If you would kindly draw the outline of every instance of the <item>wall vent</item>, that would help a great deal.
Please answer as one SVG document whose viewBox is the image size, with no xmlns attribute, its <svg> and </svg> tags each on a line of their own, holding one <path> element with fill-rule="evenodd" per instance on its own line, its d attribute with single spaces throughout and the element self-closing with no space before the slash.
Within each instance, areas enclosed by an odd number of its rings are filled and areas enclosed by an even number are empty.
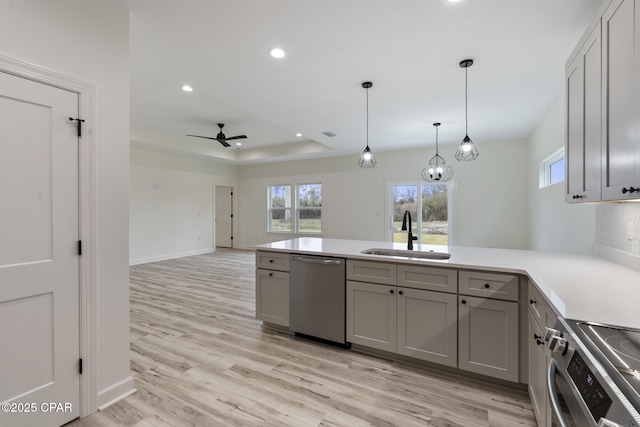
<svg viewBox="0 0 640 427">
<path fill-rule="evenodd" d="M 333 137 L 337 136 L 336 134 L 330 131 L 324 131 L 326 132 L 321 132 L 325 135 L 329 137 Z"/>
</svg>

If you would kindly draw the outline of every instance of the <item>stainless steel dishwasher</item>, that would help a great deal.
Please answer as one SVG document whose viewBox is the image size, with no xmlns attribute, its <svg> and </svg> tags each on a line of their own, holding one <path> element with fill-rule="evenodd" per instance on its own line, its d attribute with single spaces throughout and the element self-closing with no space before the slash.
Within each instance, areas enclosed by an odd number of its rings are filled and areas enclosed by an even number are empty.
<svg viewBox="0 0 640 427">
<path fill-rule="evenodd" d="M 290 330 L 302 336 L 324 340 L 347 347 L 345 322 L 346 314 L 346 284 L 345 280 L 346 260 L 342 258 L 290 254 L 290 314 Z"/>
</svg>

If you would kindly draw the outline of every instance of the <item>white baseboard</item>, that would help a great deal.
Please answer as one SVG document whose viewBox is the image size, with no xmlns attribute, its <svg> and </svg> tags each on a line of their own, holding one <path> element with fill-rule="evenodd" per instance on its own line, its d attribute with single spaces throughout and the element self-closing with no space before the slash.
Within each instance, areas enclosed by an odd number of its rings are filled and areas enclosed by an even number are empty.
<svg viewBox="0 0 640 427">
<path fill-rule="evenodd" d="M 627 252 L 594 243 L 592 247 L 593 254 L 600 257 L 640 273 L 640 257 Z"/>
<path fill-rule="evenodd" d="M 198 255 L 214 252 L 216 248 L 205 248 L 207 249 L 170 254 L 156 256 L 136 259 L 130 259 L 129 264 L 130 266 L 135 265 L 161 261 L 172 259 L 180 258 L 189 256 Z"/>
<path fill-rule="evenodd" d="M 133 378 L 129 376 L 122 380 L 100 391 L 98 395 L 98 409 L 103 410 L 113 404 L 131 395 L 136 392 L 136 390 L 133 385 Z"/>
</svg>

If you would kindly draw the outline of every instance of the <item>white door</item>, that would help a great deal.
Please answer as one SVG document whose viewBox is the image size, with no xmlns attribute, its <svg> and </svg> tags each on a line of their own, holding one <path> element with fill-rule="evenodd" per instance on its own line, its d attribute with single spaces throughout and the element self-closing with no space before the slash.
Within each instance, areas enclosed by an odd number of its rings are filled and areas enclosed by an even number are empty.
<svg viewBox="0 0 640 427">
<path fill-rule="evenodd" d="M 78 94 L 0 72 L 0 347 L 0 426 L 58 426 L 79 416 L 79 347 L 78 164 L 78 140 L 76 127 L 70 124 L 69 117 L 76 118 L 78 113 Z"/>
<path fill-rule="evenodd" d="M 232 200 L 233 194 L 232 187 L 216 187 L 215 206 L 215 227 L 216 247 L 232 247 L 233 232 L 232 223 Z"/>
</svg>

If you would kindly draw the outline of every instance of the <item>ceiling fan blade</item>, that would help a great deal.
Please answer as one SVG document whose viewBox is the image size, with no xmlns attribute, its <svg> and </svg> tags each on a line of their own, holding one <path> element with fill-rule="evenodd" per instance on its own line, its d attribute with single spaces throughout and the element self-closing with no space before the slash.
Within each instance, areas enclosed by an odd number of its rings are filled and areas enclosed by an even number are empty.
<svg viewBox="0 0 640 427">
<path fill-rule="evenodd" d="M 196 137 L 203 138 L 207 139 L 216 140 L 216 138 L 204 136 L 194 135 L 187 134 L 186 136 Z"/>
<path fill-rule="evenodd" d="M 225 140 L 221 139 L 217 139 L 218 143 L 219 141 L 226 149 L 226 147 L 230 147 L 230 143 L 229 145 Z"/>
<path fill-rule="evenodd" d="M 248 137 L 245 135 L 237 135 L 239 136 L 235 136 L 227 138 L 226 137 L 227 142 L 229 140 L 241 139 L 245 139 Z"/>
</svg>

